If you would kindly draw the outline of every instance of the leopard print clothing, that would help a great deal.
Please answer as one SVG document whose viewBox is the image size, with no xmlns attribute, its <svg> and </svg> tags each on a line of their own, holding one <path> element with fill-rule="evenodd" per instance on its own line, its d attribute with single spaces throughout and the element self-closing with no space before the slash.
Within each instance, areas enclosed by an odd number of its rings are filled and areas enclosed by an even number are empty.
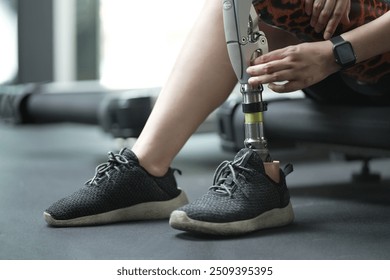
<svg viewBox="0 0 390 280">
<path fill-rule="evenodd" d="M 262 20 L 268 24 L 283 29 L 296 35 L 302 41 L 306 42 L 323 40 L 322 34 L 316 33 L 310 23 L 310 17 L 304 11 L 304 0 L 254 0 L 253 3 L 257 12 L 260 14 Z M 351 0 L 350 24 L 346 25 L 340 24 L 337 29 L 334 35 L 337 35 L 357 27 L 373 20 L 379 17 L 390 10 L 390 0 Z M 390 52 L 368 59 L 344 71 L 344 73 L 357 81 L 370 84 L 374 84 L 390 76 Z"/>
</svg>

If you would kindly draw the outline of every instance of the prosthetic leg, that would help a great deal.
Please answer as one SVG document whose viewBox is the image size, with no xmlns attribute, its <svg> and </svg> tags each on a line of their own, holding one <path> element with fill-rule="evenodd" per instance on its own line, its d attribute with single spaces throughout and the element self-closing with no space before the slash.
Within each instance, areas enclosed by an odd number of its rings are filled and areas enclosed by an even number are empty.
<svg viewBox="0 0 390 280">
<path fill-rule="evenodd" d="M 259 30 L 258 22 L 259 18 L 252 4 L 252 0 L 223 0 L 223 8 L 224 26 L 228 52 L 234 71 L 241 85 L 240 90 L 242 94 L 242 109 L 245 116 L 245 139 L 244 143 L 245 147 L 255 150 L 259 154 L 263 161 L 266 172 L 274 181 L 279 182 L 279 162 L 273 161 L 269 153 L 267 141 L 264 135 L 264 125 L 263 112 L 267 110 L 267 104 L 263 100 L 262 95 L 263 89 L 262 85 L 254 87 L 248 83 L 249 76 L 245 71 L 250 65 L 251 61 L 263 54 L 268 52 L 268 43 L 264 33 Z"/>
</svg>

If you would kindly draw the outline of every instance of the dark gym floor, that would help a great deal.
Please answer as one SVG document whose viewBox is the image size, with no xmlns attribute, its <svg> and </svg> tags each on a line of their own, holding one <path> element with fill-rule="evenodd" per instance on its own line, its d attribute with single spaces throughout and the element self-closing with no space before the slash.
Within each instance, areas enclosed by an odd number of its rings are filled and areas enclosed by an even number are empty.
<svg viewBox="0 0 390 280">
<path fill-rule="evenodd" d="M 12 127 L 0 123 L 0 259 L 137 259 L 141 260 L 160 259 L 274 259 L 282 260 L 295 259 L 390 259 L 390 160 L 383 159 L 372 161 L 373 170 L 383 175 L 382 183 L 351 184 L 351 174 L 360 170 L 360 163 L 305 156 L 305 160 L 299 162 L 299 156 L 281 152 L 277 155 L 282 162 L 293 159 L 295 170 L 288 178 L 296 219 L 293 225 L 282 228 L 266 230 L 236 238 L 218 238 L 207 236 L 198 236 L 171 229 L 166 220 L 158 221 L 124 223 L 104 226 L 73 228 L 52 228 L 47 226 L 42 217 L 43 210 L 56 200 L 76 190 L 93 175 L 96 165 L 107 160 L 106 153 L 110 150 L 116 151 L 119 146 L 113 139 L 94 126 L 68 124 Z M 222 160 L 231 159 L 235 155 L 221 151 L 218 136 L 214 134 L 197 134 L 192 137 L 175 161 L 174 166 L 182 170 L 183 175 L 178 177 L 179 184 L 187 193 L 191 200 L 203 194 L 211 183 L 214 170 Z"/>
</svg>

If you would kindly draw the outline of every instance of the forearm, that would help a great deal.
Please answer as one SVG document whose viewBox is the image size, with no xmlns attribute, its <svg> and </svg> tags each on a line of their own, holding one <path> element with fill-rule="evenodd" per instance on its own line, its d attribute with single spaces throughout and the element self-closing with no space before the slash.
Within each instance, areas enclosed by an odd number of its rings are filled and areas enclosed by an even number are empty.
<svg viewBox="0 0 390 280">
<path fill-rule="evenodd" d="M 345 40 L 351 42 L 357 57 L 357 61 L 358 63 L 373 57 L 390 51 L 390 35 L 389 31 L 390 25 L 390 12 L 387 12 L 382 16 L 366 24 L 342 34 L 341 35 Z"/>
</svg>

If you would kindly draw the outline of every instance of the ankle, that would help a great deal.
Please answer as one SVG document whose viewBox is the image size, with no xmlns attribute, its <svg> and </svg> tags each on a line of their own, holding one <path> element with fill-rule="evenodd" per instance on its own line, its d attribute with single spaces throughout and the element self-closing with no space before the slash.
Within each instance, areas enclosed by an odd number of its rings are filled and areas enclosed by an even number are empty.
<svg viewBox="0 0 390 280">
<path fill-rule="evenodd" d="M 167 172 L 169 168 L 169 165 L 167 166 L 163 164 L 159 160 L 155 160 L 148 156 L 144 156 L 143 154 L 133 151 L 136 155 L 138 159 L 140 166 L 144 168 L 149 174 L 156 177 L 160 177 L 164 176 Z"/>
<path fill-rule="evenodd" d="M 140 165 L 151 175 L 155 177 L 161 177 L 165 175 L 168 171 L 168 168 L 170 167 L 165 168 L 165 167 L 156 166 L 145 164 L 140 161 Z"/>
</svg>

